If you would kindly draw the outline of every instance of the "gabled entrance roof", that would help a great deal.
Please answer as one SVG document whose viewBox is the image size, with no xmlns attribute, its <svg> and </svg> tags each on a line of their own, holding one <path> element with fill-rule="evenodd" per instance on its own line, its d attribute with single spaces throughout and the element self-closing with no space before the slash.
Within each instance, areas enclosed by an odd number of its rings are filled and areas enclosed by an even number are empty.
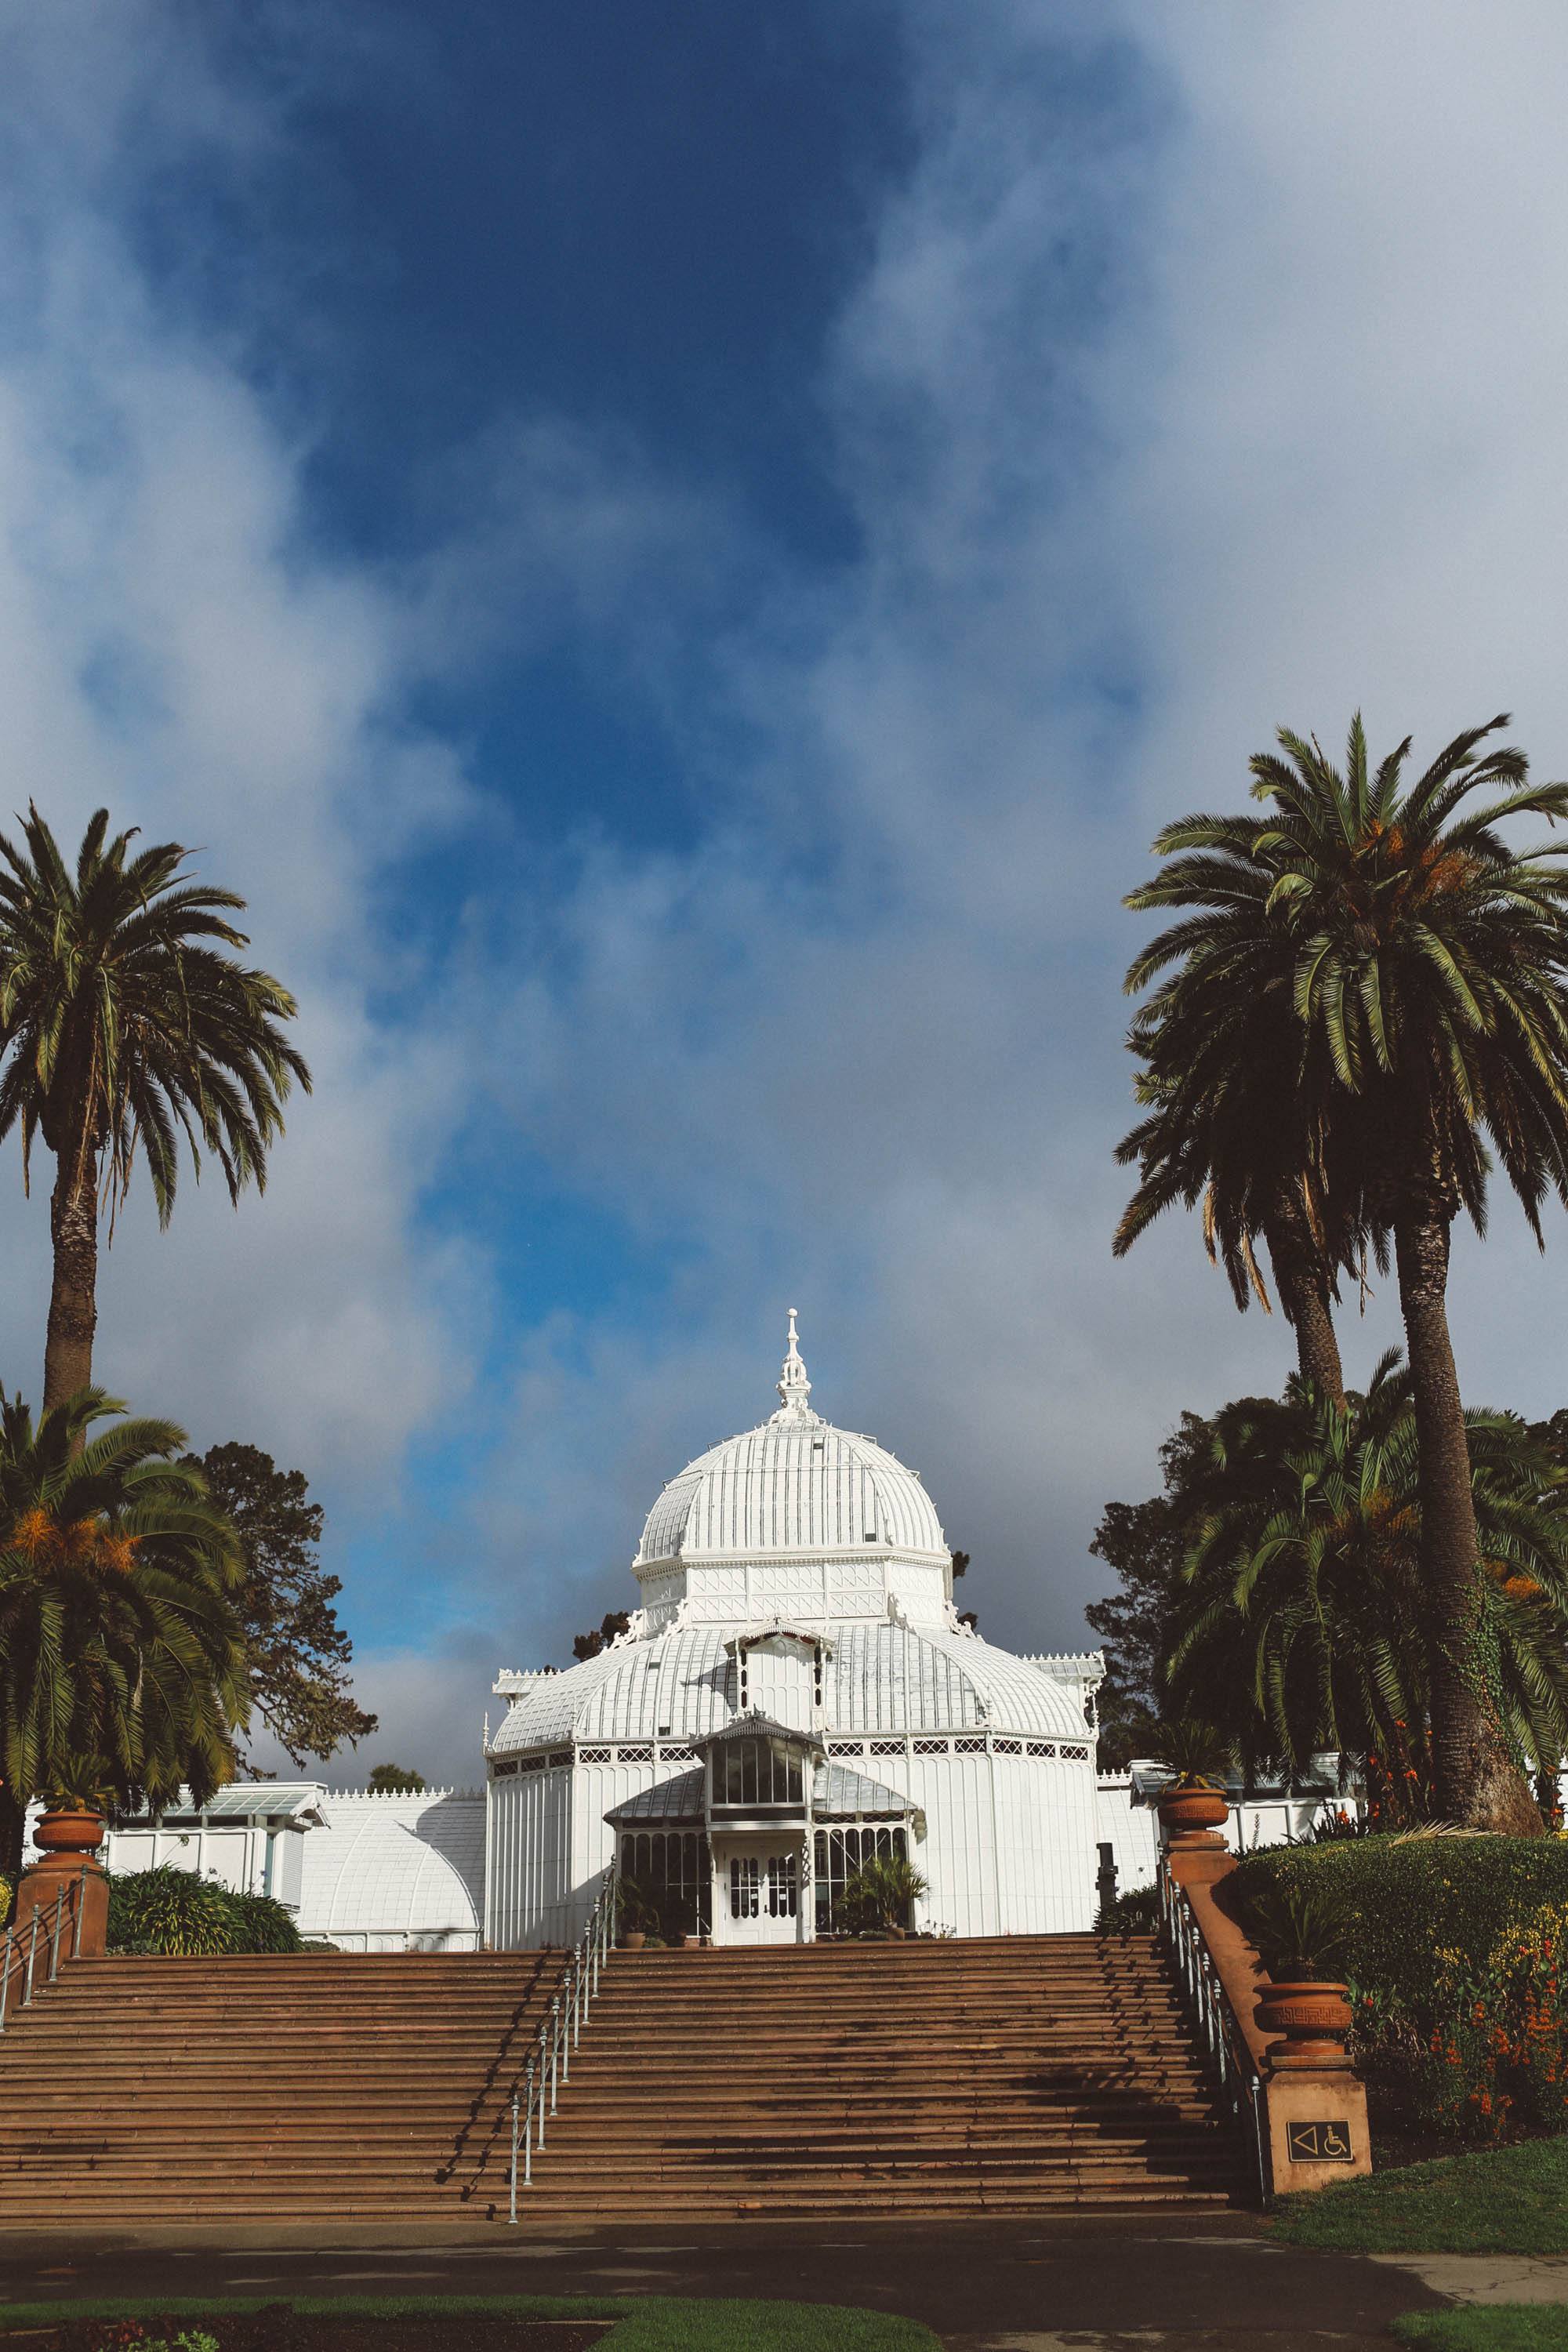
<svg viewBox="0 0 1568 2352">
<path fill-rule="evenodd" d="M 818 1762 L 813 1775 L 811 1812 L 817 1823 L 868 1819 L 905 1821 L 919 1811 L 908 1797 L 840 1764 Z M 621 1802 L 604 1815 L 605 1822 L 616 1828 L 665 1824 L 700 1827 L 704 1815 L 705 1772 L 700 1768 L 677 1775 Z"/>
</svg>

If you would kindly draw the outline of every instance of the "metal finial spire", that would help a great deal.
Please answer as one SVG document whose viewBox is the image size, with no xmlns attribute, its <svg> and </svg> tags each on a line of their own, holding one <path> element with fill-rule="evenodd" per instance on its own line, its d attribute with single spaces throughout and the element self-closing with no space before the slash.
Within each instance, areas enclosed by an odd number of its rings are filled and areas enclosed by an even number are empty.
<svg viewBox="0 0 1568 2352">
<path fill-rule="evenodd" d="M 798 1310 L 793 1307 L 788 1309 L 789 1323 L 787 1347 L 777 1388 L 781 1402 L 781 1409 L 775 1419 L 793 1419 L 812 1418 L 809 1406 L 811 1385 L 799 1349 L 796 1324 Z"/>
</svg>

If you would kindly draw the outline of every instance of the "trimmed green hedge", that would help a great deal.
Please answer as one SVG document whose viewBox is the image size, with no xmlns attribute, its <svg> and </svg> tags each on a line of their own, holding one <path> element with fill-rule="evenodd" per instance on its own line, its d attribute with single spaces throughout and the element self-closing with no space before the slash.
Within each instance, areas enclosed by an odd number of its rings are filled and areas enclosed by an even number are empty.
<svg viewBox="0 0 1568 2352">
<path fill-rule="evenodd" d="M 1500 1937 L 1551 1903 L 1568 1902 L 1568 1838 L 1516 1839 L 1489 1836 L 1395 1837 L 1392 1835 L 1267 1850 L 1244 1858 L 1233 1881 L 1244 1906 L 1256 1893 L 1291 1885 L 1321 1894 L 1343 1913 L 1349 1948 L 1348 1973 L 1355 1988 L 1394 1998 L 1415 2020 L 1427 2017 L 1444 1971 L 1441 1956 L 1452 1955 L 1477 1970 L 1484 1969 Z"/>
</svg>

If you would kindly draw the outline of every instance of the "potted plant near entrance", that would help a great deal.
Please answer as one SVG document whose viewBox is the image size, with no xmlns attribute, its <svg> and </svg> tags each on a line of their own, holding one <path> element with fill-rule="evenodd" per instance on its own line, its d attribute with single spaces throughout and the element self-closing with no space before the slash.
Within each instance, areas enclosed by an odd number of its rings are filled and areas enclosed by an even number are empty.
<svg viewBox="0 0 1568 2352">
<path fill-rule="evenodd" d="M 1269 2054 L 1275 2069 L 1319 2067 L 1342 2062 L 1352 2016 L 1343 1979 L 1349 1948 L 1348 1922 L 1342 1906 L 1323 1892 L 1286 1885 L 1255 1895 L 1247 1905 L 1244 1920 L 1270 1980 L 1259 1990 L 1255 2012 L 1259 2032 L 1284 2036 Z"/>
<path fill-rule="evenodd" d="M 1173 1779 L 1159 1795 L 1156 1807 L 1167 1839 L 1195 1836 L 1221 1828 L 1227 1819 L 1229 1810 L 1224 1778 L 1234 1759 L 1226 1743 L 1213 1727 L 1194 1718 L 1185 1718 L 1162 1727 L 1157 1735 L 1158 1760 L 1173 1772 Z"/>
<path fill-rule="evenodd" d="M 642 1951 L 651 1937 L 658 1942 L 658 1913 L 648 1893 L 637 1880 L 624 1878 L 618 1883 L 616 1903 L 620 1946 L 626 1950 Z"/>
<path fill-rule="evenodd" d="M 927 1893 L 927 1882 L 902 1855 L 884 1854 L 870 1858 L 846 1884 L 837 1909 L 846 1925 L 873 1936 L 900 1937 L 907 1935 L 914 1904 Z"/>
</svg>

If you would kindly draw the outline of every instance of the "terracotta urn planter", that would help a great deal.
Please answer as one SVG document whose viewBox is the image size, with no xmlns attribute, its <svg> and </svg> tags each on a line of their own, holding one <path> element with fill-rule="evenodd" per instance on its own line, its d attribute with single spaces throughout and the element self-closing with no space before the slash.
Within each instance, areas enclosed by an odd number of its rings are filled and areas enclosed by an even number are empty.
<svg viewBox="0 0 1568 2352">
<path fill-rule="evenodd" d="M 1158 1815 L 1169 1839 L 1194 1837 L 1218 1829 L 1228 1820 L 1229 1801 L 1222 1790 L 1197 1785 L 1183 1786 L 1175 1783 L 1158 1798 Z"/>
<path fill-rule="evenodd" d="M 625 1931 L 620 1938 L 622 1948 L 632 1951 L 640 1951 L 644 1947 L 646 1939 L 645 1931 L 637 1930 Z"/>
<path fill-rule="evenodd" d="M 1310 1979 L 1266 1983 L 1258 1995 L 1255 2017 L 1259 2032 L 1285 2036 L 1269 2053 L 1273 2069 L 1311 2068 L 1342 2063 L 1345 2061 L 1345 2043 L 1352 2022 L 1352 2011 L 1343 1984 Z"/>
<path fill-rule="evenodd" d="M 45 1811 L 33 1832 L 33 1843 L 39 1851 L 53 1854 L 93 1854 L 102 1843 L 106 1827 L 104 1817 L 95 1811 L 62 1805 Z"/>
</svg>

